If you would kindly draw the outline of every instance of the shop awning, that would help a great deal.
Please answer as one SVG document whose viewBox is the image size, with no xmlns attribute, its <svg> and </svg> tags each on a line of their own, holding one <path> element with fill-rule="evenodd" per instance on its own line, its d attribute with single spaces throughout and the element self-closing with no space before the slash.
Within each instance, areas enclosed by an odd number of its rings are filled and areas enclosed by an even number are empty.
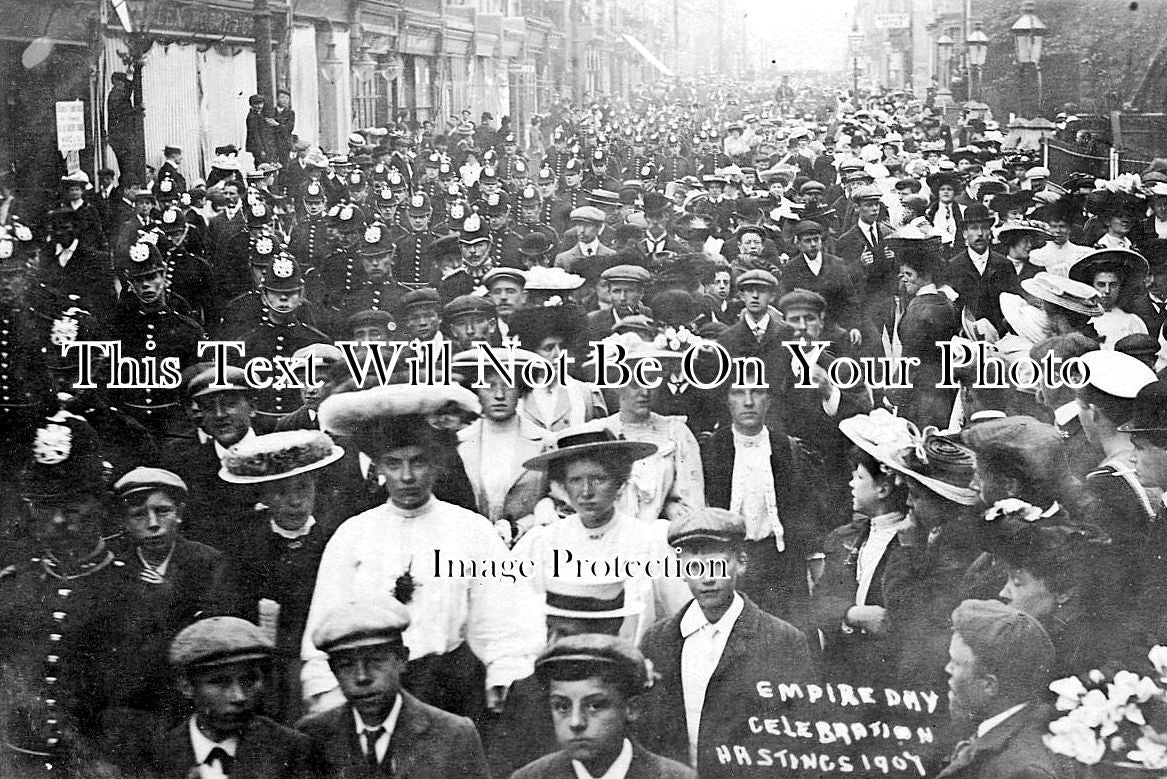
<svg viewBox="0 0 1167 779">
<path fill-rule="evenodd" d="M 673 71 L 669 68 L 634 36 L 623 32 L 622 37 L 640 54 L 652 65 L 664 75 L 671 77 L 674 75 Z"/>
</svg>

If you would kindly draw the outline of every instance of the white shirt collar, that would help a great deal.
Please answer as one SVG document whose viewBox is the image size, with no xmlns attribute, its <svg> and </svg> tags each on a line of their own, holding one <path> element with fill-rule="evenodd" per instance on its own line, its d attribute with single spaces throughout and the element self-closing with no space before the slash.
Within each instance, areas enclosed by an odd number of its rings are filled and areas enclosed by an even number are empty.
<svg viewBox="0 0 1167 779">
<path fill-rule="evenodd" d="M 971 260 L 975 263 L 987 263 L 990 255 L 990 250 L 988 249 L 982 253 L 977 253 L 970 246 L 966 249 Z"/>
<path fill-rule="evenodd" d="M 734 426 L 731 427 L 734 441 L 736 446 L 746 442 L 760 442 L 769 440 L 768 430 L 764 424 L 762 428 L 756 435 L 749 435 L 740 431 Z"/>
<path fill-rule="evenodd" d="M 288 540 L 294 540 L 300 538 L 309 534 L 316 523 L 314 516 L 310 516 L 303 526 L 296 530 L 288 530 L 280 526 L 273 520 L 269 520 L 270 525 L 272 532 L 281 537 Z"/>
<path fill-rule="evenodd" d="M 1025 707 L 1027 703 L 1021 703 L 997 714 L 979 724 L 977 730 L 977 738 L 981 738 L 993 728 L 1000 724 Z"/>
<path fill-rule="evenodd" d="M 365 724 L 357 710 L 353 707 L 354 726 L 359 742 L 362 734 L 379 728 L 384 731 L 373 746 L 376 752 L 378 761 L 383 760 L 386 753 L 403 705 L 403 696 L 399 693 L 389 714 L 382 722 L 371 725 Z"/>
<path fill-rule="evenodd" d="M 1063 427 L 1079 415 L 1079 406 L 1076 400 L 1067 403 L 1057 408 L 1054 413 L 1055 424 L 1059 427 Z"/>
<path fill-rule="evenodd" d="M 572 760 L 572 765 L 577 779 L 624 779 L 630 768 L 633 756 L 633 750 L 630 740 L 625 737 L 621 751 L 615 760 L 605 773 L 598 777 L 593 777 L 582 763 L 577 760 Z"/>
<path fill-rule="evenodd" d="M 235 756 L 238 748 L 239 741 L 238 737 L 232 737 L 220 742 L 214 742 L 199 729 L 196 722 L 196 715 L 192 715 L 188 721 L 188 729 L 192 747 L 196 760 L 197 765 L 203 765 L 212 749 L 219 747 L 233 757 Z"/>
<path fill-rule="evenodd" d="M 723 616 L 715 623 L 710 623 L 696 600 L 692 601 L 683 616 L 680 625 L 681 636 L 686 639 L 709 623 L 720 633 L 727 634 L 740 616 L 744 608 L 744 601 L 741 595 L 735 592 L 733 601 Z"/>
<path fill-rule="evenodd" d="M 743 311 L 743 317 L 748 327 L 753 331 L 761 331 L 765 332 L 768 327 L 770 320 L 770 315 L 768 311 L 758 320 L 753 320 L 748 311 Z"/>
<path fill-rule="evenodd" d="M 805 260 L 809 268 L 817 275 L 821 270 L 823 262 L 823 257 L 821 251 L 813 258 L 808 255 L 804 255 Z"/>
<path fill-rule="evenodd" d="M 208 441 L 212 441 L 214 446 L 217 457 L 222 461 L 230 447 L 224 447 L 215 439 L 200 428 L 198 430 L 200 443 L 204 444 Z M 257 436 L 253 428 L 249 428 L 246 434 L 237 443 L 245 442 Z"/>
<path fill-rule="evenodd" d="M 581 254 L 594 256 L 599 252 L 600 242 L 598 238 L 589 243 L 585 243 L 581 242 L 578 244 Z"/>
</svg>

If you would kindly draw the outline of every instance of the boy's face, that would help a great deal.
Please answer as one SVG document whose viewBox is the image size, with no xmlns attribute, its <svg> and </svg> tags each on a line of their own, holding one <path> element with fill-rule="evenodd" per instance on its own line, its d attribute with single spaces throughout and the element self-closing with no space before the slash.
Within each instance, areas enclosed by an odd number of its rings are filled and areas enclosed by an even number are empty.
<svg viewBox="0 0 1167 779">
<path fill-rule="evenodd" d="M 192 701 L 200 727 L 217 740 L 240 734 L 258 712 L 264 687 L 264 676 L 260 664 L 253 662 L 242 662 L 194 671 L 180 681 L 180 689 L 184 696 Z"/>
<path fill-rule="evenodd" d="M 406 666 L 400 650 L 388 645 L 377 645 L 337 652 L 329 657 L 329 663 L 345 697 L 367 721 L 382 721 L 392 709 L 401 688 L 400 676 Z"/>
<path fill-rule="evenodd" d="M 680 555 L 682 571 L 686 570 L 690 561 L 701 562 L 701 566 L 693 565 L 691 569 L 703 571 L 705 575 L 699 578 L 685 578 L 686 583 L 702 611 L 706 613 L 723 613 L 732 603 L 736 588 L 737 578 L 745 568 L 745 559 L 743 555 L 728 547 L 719 545 L 688 548 L 683 548 Z M 724 566 L 725 578 L 716 578 L 713 574 L 719 574 Z"/>
<path fill-rule="evenodd" d="M 635 712 L 619 687 L 596 677 L 575 681 L 549 681 L 549 699 L 554 729 L 558 743 L 571 759 L 580 761 L 586 766 L 609 764 L 619 753 L 623 745 L 626 723 L 635 719 Z"/>
</svg>

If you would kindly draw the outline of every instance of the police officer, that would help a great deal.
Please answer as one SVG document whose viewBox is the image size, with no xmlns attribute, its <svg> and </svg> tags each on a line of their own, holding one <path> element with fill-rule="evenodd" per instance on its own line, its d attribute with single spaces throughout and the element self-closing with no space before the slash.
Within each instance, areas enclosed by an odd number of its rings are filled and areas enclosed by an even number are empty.
<svg viewBox="0 0 1167 779">
<path fill-rule="evenodd" d="M 214 324 L 218 322 L 221 303 L 214 294 L 211 268 L 198 247 L 198 243 L 181 207 L 173 202 L 161 212 L 160 221 L 162 235 L 157 245 L 166 266 L 166 279 L 171 305 L 178 311 L 204 324 Z"/>
<path fill-rule="evenodd" d="M 430 282 L 434 272 L 433 260 L 430 245 L 440 237 L 430 226 L 433 211 L 432 200 L 424 192 L 417 192 L 409 198 L 404 225 L 394 237 L 398 253 L 393 264 L 393 275 L 402 282 L 408 285 L 420 285 Z"/>
<path fill-rule="evenodd" d="M 304 187 L 301 196 L 301 201 L 304 213 L 303 217 L 298 219 L 290 234 L 288 249 L 307 270 L 321 265 L 331 248 L 326 238 L 327 232 L 326 200 L 324 190 L 319 182 L 309 181 Z"/>
<path fill-rule="evenodd" d="M 442 301 L 450 301 L 459 296 L 469 294 L 481 285 L 483 277 L 493 266 L 491 255 L 492 243 L 488 223 L 474 211 L 462 223 L 458 241 L 461 254 L 461 265 L 451 274 L 439 280 L 436 285 Z"/>
<path fill-rule="evenodd" d="M 127 275 L 131 294 L 123 295 L 111 324 L 113 336 L 120 339 L 122 358 L 131 358 L 142 366 L 161 365 L 164 360 L 175 359 L 181 369 L 198 361 L 197 345 L 205 336 L 202 326 L 196 321 L 176 311 L 168 301 L 167 266 L 156 246 L 145 242 L 139 242 L 129 246 Z M 177 389 L 158 389 L 146 387 L 111 390 L 130 415 L 142 424 L 156 437 L 161 437 L 181 421 L 182 416 Z M 162 376 L 139 373 L 138 384 L 157 384 Z"/>
<path fill-rule="evenodd" d="M 390 237 L 390 230 L 382 223 L 374 223 L 365 230 L 359 250 L 363 273 L 361 281 L 348 290 L 337 302 L 338 324 L 356 312 L 369 310 L 382 311 L 395 311 L 400 301 L 410 288 L 394 279 L 395 247 Z M 343 335 L 343 328 L 333 328 Z M 425 197 L 419 193 L 413 197 Z"/>
<path fill-rule="evenodd" d="M 266 320 L 243 336 L 246 358 L 233 358 L 241 362 L 256 357 L 289 359 L 298 350 L 310 344 L 331 342 L 325 333 L 301 321 L 298 312 L 303 302 L 304 278 L 293 258 L 286 252 L 274 257 L 263 278 L 263 296 L 267 309 Z M 300 404 L 299 390 L 295 387 L 277 388 L 274 381 L 271 388 L 257 390 L 255 397 L 256 425 L 263 433 L 273 428 L 278 418 L 298 408 Z"/>
</svg>

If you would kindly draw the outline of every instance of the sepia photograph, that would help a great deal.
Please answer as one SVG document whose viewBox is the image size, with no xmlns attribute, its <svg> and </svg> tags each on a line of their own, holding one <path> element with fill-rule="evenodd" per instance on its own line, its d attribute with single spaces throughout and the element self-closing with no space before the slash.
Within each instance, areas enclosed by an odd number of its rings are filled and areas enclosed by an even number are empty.
<svg viewBox="0 0 1167 779">
<path fill-rule="evenodd" d="M 0 779 L 1167 779 L 1167 0 L 0 0 Z"/>
</svg>

